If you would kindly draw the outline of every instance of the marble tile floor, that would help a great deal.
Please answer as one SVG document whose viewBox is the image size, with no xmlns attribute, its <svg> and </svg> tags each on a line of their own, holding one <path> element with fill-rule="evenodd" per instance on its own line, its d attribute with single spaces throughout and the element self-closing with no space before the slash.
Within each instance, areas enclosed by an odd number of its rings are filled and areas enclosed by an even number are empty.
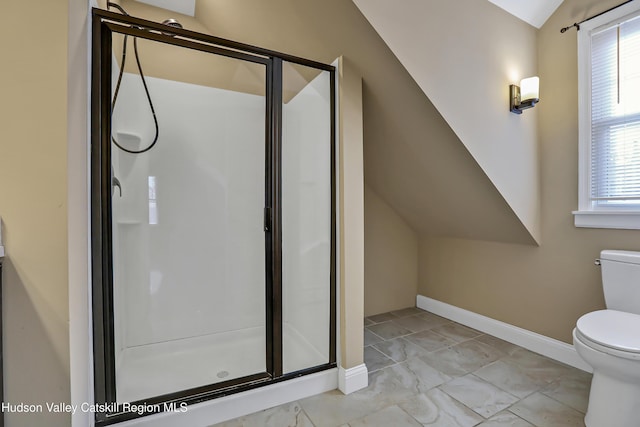
<svg viewBox="0 0 640 427">
<path fill-rule="evenodd" d="M 392 427 L 415 426 L 452 427 L 561 427 L 584 426 L 583 418 L 587 406 L 591 375 L 509 343 L 417 308 L 408 308 L 365 318 L 364 357 L 369 373 L 369 387 L 346 396 L 336 390 L 273 408 L 216 425 L 216 427 L 282 427 L 289 426 L 318 427 Z"/>
</svg>

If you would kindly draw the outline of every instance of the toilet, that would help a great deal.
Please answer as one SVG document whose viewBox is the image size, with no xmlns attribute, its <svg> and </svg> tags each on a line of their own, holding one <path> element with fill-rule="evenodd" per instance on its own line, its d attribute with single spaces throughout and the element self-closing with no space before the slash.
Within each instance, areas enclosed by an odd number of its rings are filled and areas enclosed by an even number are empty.
<svg viewBox="0 0 640 427">
<path fill-rule="evenodd" d="M 588 313 L 579 318 L 573 332 L 573 341 L 576 351 L 594 370 L 585 422 L 587 427 L 625 427 L 640 426 L 640 252 L 604 250 L 599 257 L 606 309 Z"/>
</svg>

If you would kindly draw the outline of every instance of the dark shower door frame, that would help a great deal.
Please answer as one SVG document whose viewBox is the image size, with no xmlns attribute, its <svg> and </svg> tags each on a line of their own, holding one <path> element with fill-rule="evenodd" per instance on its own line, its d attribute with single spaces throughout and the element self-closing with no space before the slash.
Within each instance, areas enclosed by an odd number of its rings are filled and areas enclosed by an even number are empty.
<svg viewBox="0 0 640 427">
<path fill-rule="evenodd" d="M 116 388 L 114 338 L 114 326 L 111 177 L 111 102 L 112 34 L 117 33 L 265 65 L 266 69 L 265 177 L 266 323 L 266 372 L 159 396 L 132 403 L 161 408 L 173 404 L 176 409 L 182 404 L 194 404 L 336 367 L 336 212 L 335 67 L 325 64 L 228 40 L 99 9 L 93 9 L 92 31 L 91 172 L 91 224 L 94 402 L 106 411 L 96 411 L 96 425 L 103 426 L 152 414 L 157 411 L 152 410 L 142 415 L 122 411 L 116 404 Z M 330 73 L 331 195 L 331 234 L 329 344 L 329 363 L 283 375 L 282 272 L 282 236 L 281 169 L 283 60 Z"/>
</svg>

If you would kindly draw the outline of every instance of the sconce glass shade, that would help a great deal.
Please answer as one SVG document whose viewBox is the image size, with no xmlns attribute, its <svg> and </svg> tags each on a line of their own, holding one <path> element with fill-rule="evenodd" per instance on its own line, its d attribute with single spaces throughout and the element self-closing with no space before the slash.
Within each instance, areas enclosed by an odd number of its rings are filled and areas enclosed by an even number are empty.
<svg viewBox="0 0 640 427">
<path fill-rule="evenodd" d="M 520 86 L 514 85 L 510 85 L 509 98 L 511 112 L 517 114 L 522 114 L 522 111 L 534 107 L 539 101 L 539 77 L 535 76 L 529 78 L 521 79 Z"/>
<path fill-rule="evenodd" d="M 520 83 L 520 98 L 522 102 L 534 99 L 539 99 L 539 77 L 536 76 L 528 78 L 522 79 Z"/>
</svg>

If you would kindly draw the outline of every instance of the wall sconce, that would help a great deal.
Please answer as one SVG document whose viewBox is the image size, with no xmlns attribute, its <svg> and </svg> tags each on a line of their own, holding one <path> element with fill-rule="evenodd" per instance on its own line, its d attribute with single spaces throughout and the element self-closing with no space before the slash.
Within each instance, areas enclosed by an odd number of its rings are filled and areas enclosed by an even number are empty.
<svg viewBox="0 0 640 427">
<path fill-rule="evenodd" d="M 519 86 L 515 85 L 510 85 L 510 111 L 516 114 L 522 114 L 523 110 L 534 107 L 537 102 L 539 102 L 539 77 L 538 76 L 522 79 Z"/>
</svg>

